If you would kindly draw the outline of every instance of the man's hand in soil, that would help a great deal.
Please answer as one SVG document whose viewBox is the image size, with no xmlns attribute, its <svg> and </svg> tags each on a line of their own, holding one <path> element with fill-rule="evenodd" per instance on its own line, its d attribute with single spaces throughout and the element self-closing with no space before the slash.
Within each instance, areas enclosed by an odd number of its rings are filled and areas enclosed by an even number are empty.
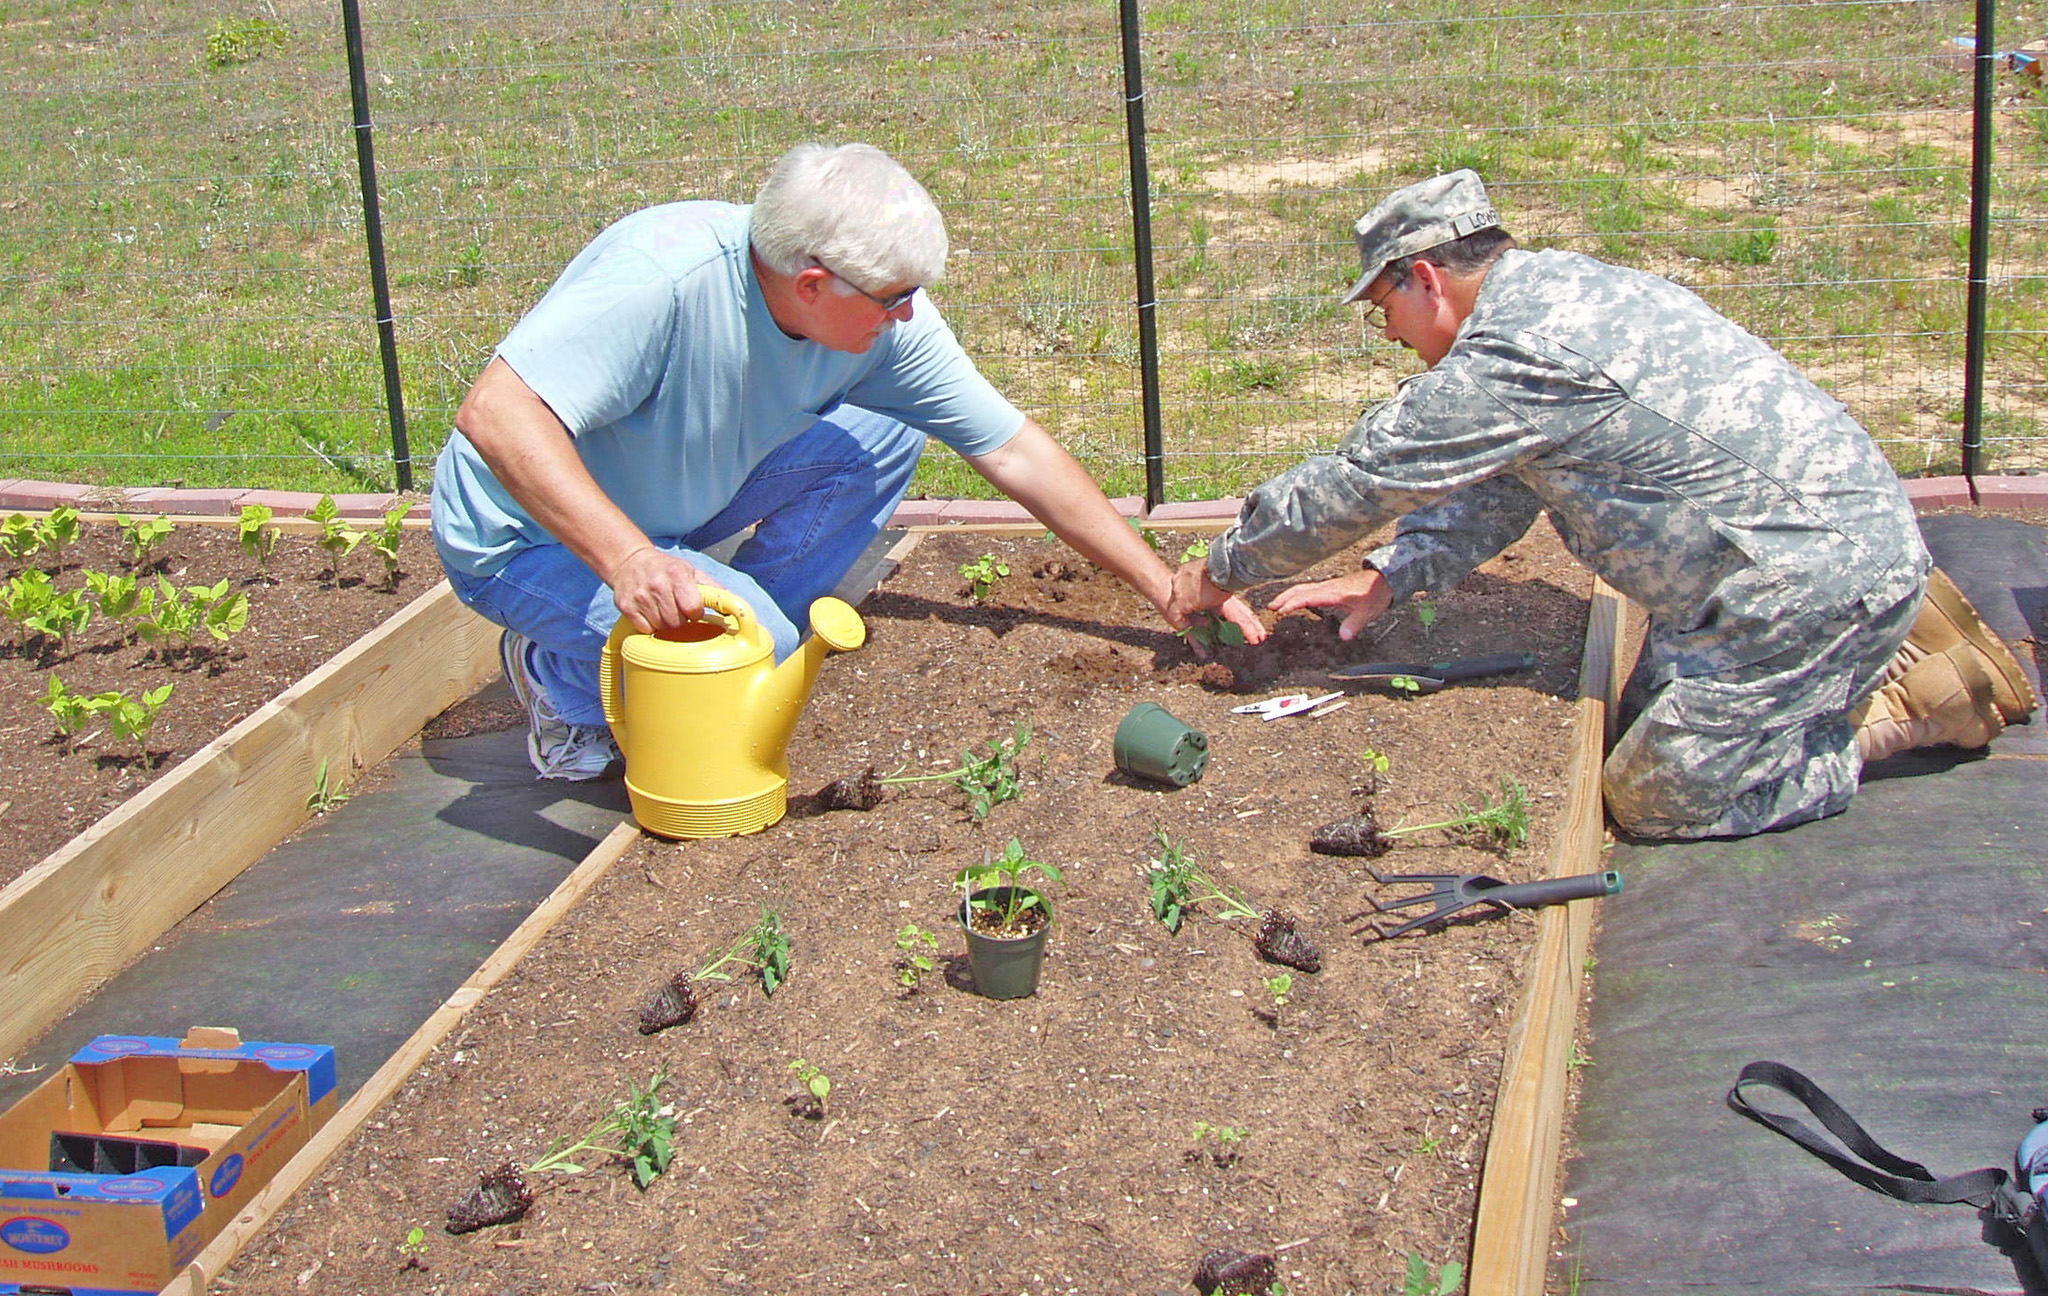
<svg viewBox="0 0 2048 1296">
<path fill-rule="evenodd" d="M 1267 606 L 1280 615 L 1297 610 L 1327 607 L 1343 607 L 1345 616 L 1339 628 L 1339 638 L 1347 641 L 1355 638 L 1365 626 L 1388 610 L 1392 602 L 1392 589 L 1380 572 L 1369 567 L 1348 576 L 1291 586 L 1272 598 Z"/>
<path fill-rule="evenodd" d="M 702 617 L 704 577 L 692 564 L 650 545 L 631 552 L 614 567 L 607 581 L 614 591 L 614 602 L 622 617 L 643 634 L 673 628 Z"/>
<path fill-rule="evenodd" d="M 1217 585 L 1209 576 L 1205 559 L 1195 559 L 1184 564 L 1173 573 L 1168 599 L 1161 606 L 1162 615 L 1177 631 L 1184 629 L 1203 613 L 1218 615 L 1241 630 L 1247 644 L 1259 644 L 1267 638 L 1268 630 L 1259 618 L 1241 598 Z"/>
</svg>

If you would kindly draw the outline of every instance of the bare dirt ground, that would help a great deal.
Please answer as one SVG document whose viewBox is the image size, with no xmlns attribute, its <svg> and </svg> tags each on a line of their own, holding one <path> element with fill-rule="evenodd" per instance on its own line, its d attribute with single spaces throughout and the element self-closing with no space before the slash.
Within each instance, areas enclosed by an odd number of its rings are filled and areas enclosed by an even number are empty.
<svg viewBox="0 0 2048 1296">
<path fill-rule="evenodd" d="M 1534 920 L 1462 920 L 1382 943 L 1369 928 L 1374 902 L 1412 893 L 1369 872 L 1480 872 L 1515 881 L 1539 875 L 1557 821 L 1589 578 L 1542 527 L 1436 605 L 1431 631 L 1407 608 L 1352 645 L 1309 615 L 1281 620 L 1272 645 L 1203 665 L 1120 583 L 1037 536 L 931 535 L 862 608 L 872 636 L 863 650 L 829 660 L 791 746 L 792 813 L 753 837 L 678 843 L 645 838 L 471 1015 L 227 1274 L 219 1289 L 253 1293 L 954 1293 L 1181 1293 L 1211 1247 L 1273 1253 L 1292 1296 L 1396 1291 L 1411 1252 L 1433 1265 L 1464 1258 L 1507 1026 Z M 957 870 L 1012 839 L 1065 871 L 1043 981 L 1035 997 L 997 1003 L 974 994 L 951 884 Z M 532 1163 L 555 1140 L 579 1134 L 659 1072 L 675 1159 L 644 1191 L 606 1155 L 578 1176 L 533 1175 L 540 1199 L 522 1221 L 454 1236 L 442 1230 L 447 1210 L 498 1162 Z M 1256 907 L 1288 910 L 1322 949 L 1322 971 L 1298 973 L 1278 1003 L 1246 922 L 1195 916 L 1175 935 L 1152 916 L 1145 877 L 1163 835 Z M 1542 655 L 1538 670 L 1405 699 L 1355 690 L 1341 711 L 1268 723 L 1230 708 L 1292 689 L 1336 690 L 1326 671 L 1336 661 L 1444 658 L 1527 649 Z M 1426 823 L 1498 790 L 1505 775 L 1529 789 L 1534 832 L 1512 849 L 1424 831 L 1375 862 L 1312 854 L 1309 830 L 1369 802 L 1385 825 Z M 946 783 L 900 788 L 871 812 L 823 812 L 812 793 L 841 775 L 938 771 L 1022 723 L 1021 796 L 978 823 Z M 766 908 L 776 910 L 793 946 L 789 981 L 769 997 L 752 977 L 716 986 L 692 1021 L 643 1036 L 638 1016 L 660 985 L 731 944 Z M 1116 771 L 1111 746 L 1120 718 L 1149 700 L 1210 735 L 1209 770 L 1193 786 L 1167 791 Z M 897 940 L 906 923 L 935 934 L 934 969 L 908 988 Z M 957 568 L 986 552 L 1010 569 L 977 604 Z M 813 1102 L 790 1067 L 801 1060 L 832 1079 L 826 1103 Z"/>
</svg>

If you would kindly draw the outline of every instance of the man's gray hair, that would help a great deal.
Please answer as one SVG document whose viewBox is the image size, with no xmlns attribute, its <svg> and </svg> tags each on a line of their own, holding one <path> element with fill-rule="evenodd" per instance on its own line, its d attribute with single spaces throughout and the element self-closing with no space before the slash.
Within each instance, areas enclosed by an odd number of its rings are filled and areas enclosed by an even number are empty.
<svg viewBox="0 0 2048 1296">
<path fill-rule="evenodd" d="M 935 282 L 942 274 L 949 247 L 942 217 L 927 190 L 884 151 L 867 144 L 826 145 L 808 142 L 792 148 L 777 161 L 757 195 L 751 214 L 751 243 L 764 263 L 777 272 L 791 276 L 820 262 L 858 288 L 874 293 Z"/>
</svg>

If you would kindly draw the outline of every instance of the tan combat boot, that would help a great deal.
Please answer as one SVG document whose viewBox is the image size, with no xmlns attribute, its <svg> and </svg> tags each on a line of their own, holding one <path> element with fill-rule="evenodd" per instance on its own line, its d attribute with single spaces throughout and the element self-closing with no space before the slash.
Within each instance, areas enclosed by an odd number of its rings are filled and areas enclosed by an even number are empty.
<svg viewBox="0 0 2048 1296">
<path fill-rule="evenodd" d="M 1886 670 L 1887 681 L 1897 681 L 1926 658 L 1936 655 L 1974 659 L 1991 681 L 1994 702 L 2006 722 L 2023 724 L 2037 704 L 2036 693 L 2017 659 L 1948 577 L 1937 568 L 1931 572 L 1921 610 L 1907 640 Z"/>
<path fill-rule="evenodd" d="M 1945 652 L 1923 658 L 1895 680 L 1886 683 L 1850 714 L 1865 762 L 1877 761 L 1901 751 L 1943 744 L 1972 749 L 1986 747 L 2006 726 L 1995 700 L 1993 679 L 1974 654 L 1953 655 Z"/>
</svg>

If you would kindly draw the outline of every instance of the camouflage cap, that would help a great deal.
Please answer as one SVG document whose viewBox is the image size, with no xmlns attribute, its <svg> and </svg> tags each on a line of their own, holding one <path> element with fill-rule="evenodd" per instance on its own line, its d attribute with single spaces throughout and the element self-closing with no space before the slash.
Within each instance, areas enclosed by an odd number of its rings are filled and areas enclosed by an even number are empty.
<svg viewBox="0 0 2048 1296">
<path fill-rule="evenodd" d="M 1390 195 L 1355 223 L 1354 234 L 1364 271 L 1342 300 L 1347 303 L 1361 299 L 1389 262 L 1412 255 L 1501 224 L 1476 171 L 1463 169 L 1415 183 Z"/>
</svg>

